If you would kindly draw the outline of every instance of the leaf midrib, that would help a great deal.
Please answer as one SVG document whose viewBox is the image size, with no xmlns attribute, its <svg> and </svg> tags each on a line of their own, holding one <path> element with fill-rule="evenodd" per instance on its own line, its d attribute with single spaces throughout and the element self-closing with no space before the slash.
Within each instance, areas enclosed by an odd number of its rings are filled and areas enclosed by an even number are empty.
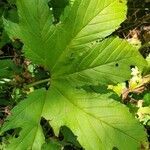
<svg viewBox="0 0 150 150">
<path fill-rule="evenodd" d="M 55 86 L 56 91 L 58 91 L 65 99 L 66 100 L 72 105 L 78 109 L 80 111 L 82 112 L 80 113 L 84 113 L 84 114 L 93 118 L 97 121 L 97 120 L 101 123 L 102 122 L 107 125 L 116 130 L 117 130 L 123 134 L 131 138 L 137 142 L 138 144 L 139 141 L 130 135 L 129 135 L 122 130 L 115 127 L 111 125 L 97 117 L 87 112 L 77 105 L 73 103 L 70 99 L 71 98 L 69 98 L 62 93 L 59 89 L 59 88 Z"/>
<path fill-rule="evenodd" d="M 59 60 L 63 58 L 63 57 L 66 52 L 67 51 L 71 50 L 69 48 L 71 45 L 74 39 L 76 39 L 77 36 L 89 23 L 90 22 L 97 16 L 105 9 L 118 0 L 115 0 L 109 4 L 103 9 L 101 10 L 93 17 L 78 31 L 75 35 L 74 38 L 70 39 L 68 43 L 68 45 L 66 45 L 66 46 L 58 58 L 56 62 L 53 66 L 51 70 L 53 73 L 53 71 L 57 65 L 58 63 L 59 65 Z M 78 7 L 79 9 L 79 6 Z"/>
<path fill-rule="evenodd" d="M 86 68 L 87 69 L 82 69 L 78 71 L 68 74 L 63 74 L 56 76 L 58 75 L 54 76 L 56 75 L 52 75 L 52 79 L 55 80 L 57 80 L 63 78 L 67 78 L 73 75 L 84 72 L 85 71 L 92 70 L 90 69 L 95 69 L 100 67 L 104 67 L 108 65 L 113 64 L 119 61 L 121 61 L 132 58 L 132 57 L 135 58 L 139 56 L 137 54 L 136 56 L 132 56 L 121 59 L 115 60 L 115 61 L 103 64 L 90 67 Z M 119 76 L 116 75 L 118 78 Z M 116 74 L 112 74 L 114 75 Z"/>
</svg>

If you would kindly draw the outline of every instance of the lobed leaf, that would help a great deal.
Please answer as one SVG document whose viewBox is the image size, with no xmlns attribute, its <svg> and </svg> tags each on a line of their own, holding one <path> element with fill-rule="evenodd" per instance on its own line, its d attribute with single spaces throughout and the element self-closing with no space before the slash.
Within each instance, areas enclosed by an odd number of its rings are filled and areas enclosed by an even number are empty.
<svg viewBox="0 0 150 150">
<path fill-rule="evenodd" d="M 120 24 L 126 17 L 126 1 L 124 0 L 121 3 L 117 0 L 101 0 L 103 1 L 95 0 L 76 0 L 73 5 L 68 17 L 66 19 L 59 27 L 57 32 L 53 35 L 53 39 L 55 39 L 54 44 L 52 42 L 50 49 L 53 49 L 52 55 L 49 55 L 49 60 L 50 60 L 49 64 L 51 64 L 51 71 L 55 70 L 55 67 L 59 66 L 64 58 L 67 54 L 67 53 L 75 50 L 76 51 L 82 48 L 83 52 L 84 51 L 84 47 L 89 47 L 93 41 L 97 40 L 98 39 L 102 39 L 111 34 L 114 30 L 118 28 Z"/>
<path fill-rule="evenodd" d="M 47 0 L 17 0 L 18 13 L 20 18 L 19 23 L 17 24 L 4 19 L 5 28 L 11 38 L 19 38 L 24 44 L 24 52 L 26 57 L 31 59 L 35 63 L 42 65 L 50 71 L 51 75 L 51 86 L 47 91 L 43 89 L 37 90 L 30 95 L 27 99 L 21 102 L 18 106 L 13 109 L 12 114 L 2 128 L 2 133 L 13 128 L 20 128 L 22 129 L 18 138 L 12 140 L 8 148 L 12 150 L 29 149 L 40 150 L 45 141 L 43 133 L 40 125 L 40 121 L 42 117 L 48 120 L 52 126 L 57 135 L 61 126 L 68 126 L 77 137 L 81 145 L 87 150 L 96 149 L 107 150 L 117 148 L 120 150 L 126 150 L 127 144 L 129 150 L 133 150 L 139 148 L 140 144 L 145 140 L 145 133 L 142 128 L 130 114 L 125 106 L 111 99 L 109 94 L 104 95 L 87 92 L 81 89 L 77 89 L 78 86 L 89 85 L 95 85 L 101 83 L 120 82 L 129 78 L 130 74 L 130 66 L 135 65 L 142 69 L 146 65 L 145 61 L 136 49 L 121 39 L 112 37 L 104 40 L 104 38 L 112 33 L 126 17 L 126 0 L 75 0 L 67 18 L 61 23 L 54 26 L 52 23 L 52 14 L 48 7 Z"/>
<path fill-rule="evenodd" d="M 146 62 L 135 47 L 131 46 L 129 43 L 124 40 L 117 38 L 112 37 L 105 40 L 97 44 L 94 44 L 91 48 L 85 49 L 84 48 L 79 51 L 72 51 L 64 57 L 62 62 L 56 67 L 51 77 L 55 80 L 60 79 L 64 79 L 68 80 L 79 86 L 84 85 L 96 85 L 100 83 L 104 83 L 106 84 L 122 82 L 130 78 L 131 70 L 131 66 L 138 66 L 141 70 L 145 67 L 147 63 Z"/>
<path fill-rule="evenodd" d="M 42 131 L 42 129 L 40 125 L 40 122 L 42 111 L 43 108 L 45 95 L 42 94 L 45 92 L 45 91 L 41 89 L 36 91 L 28 97 L 28 99 L 23 101 L 12 110 L 12 115 L 8 117 L 6 122 L 4 125 L 4 126 L 1 131 L 6 131 L 11 129 L 20 128 L 22 129 L 20 134 L 18 138 L 14 138 L 8 146 L 7 149 L 10 150 L 24 150 L 28 149 L 37 150 L 41 150 L 41 147 L 44 142 L 45 144 L 45 140 L 44 135 Z"/>
<path fill-rule="evenodd" d="M 68 126 L 78 138 L 77 138 L 81 145 L 87 150 L 97 149 L 105 150 L 112 149 L 115 147 L 121 150 L 125 150 L 127 145 L 129 150 L 138 149 L 141 142 L 145 140 L 145 134 L 143 131 L 143 127 L 139 125 L 135 119 L 131 115 L 126 107 L 119 103 L 109 98 L 109 94 L 107 95 L 103 95 L 84 92 L 86 91 L 76 89 L 69 84 L 69 83 L 65 81 L 55 82 L 48 91 L 42 89 L 38 90 L 33 93 L 25 100 L 18 105 L 13 111 L 11 116 L 10 116 L 2 129 L 3 132 L 12 128 L 16 128 L 21 127 L 22 129 L 19 137 L 13 140 L 8 149 L 15 150 L 26 149 L 31 148 L 36 150 L 40 149 L 44 141 L 43 134 L 41 130 L 40 122 L 41 116 L 48 120 L 53 127 L 56 133 L 58 133 L 61 126 Z"/>
<path fill-rule="evenodd" d="M 53 34 L 54 30 L 54 26 L 52 24 L 52 15 L 49 9 L 47 0 L 17 0 L 17 4 L 19 19 L 19 24 L 8 21 L 4 19 L 5 30 L 6 30 L 12 39 L 21 39 L 21 40 L 24 44 L 24 51 L 25 55 L 35 63 L 40 64 L 46 67 L 47 67 L 47 61 L 45 53 L 47 51 L 49 51 L 49 46 L 51 34 Z"/>
<path fill-rule="evenodd" d="M 19 24 L 15 24 L 9 21 L 5 21 L 5 29 L 11 36 L 11 38 L 17 38 L 21 39 L 24 44 L 24 50 L 26 57 L 30 58 L 34 62 L 43 65 L 48 68 L 52 71 L 55 67 L 55 66 L 60 64 L 60 61 L 67 51 L 72 51 L 74 47 L 77 49 L 87 46 L 93 41 L 100 38 L 103 38 L 111 34 L 114 30 L 118 28 L 120 24 L 126 17 L 126 1 L 124 0 L 121 1 L 117 0 L 101 0 L 103 1 L 95 0 L 76 0 L 73 5 L 68 17 L 67 17 L 65 21 L 56 27 L 52 23 L 52 15 L 48 7 L 47 0 L 17 0 L 18 13 L 20 18 Z"/>
</svg>

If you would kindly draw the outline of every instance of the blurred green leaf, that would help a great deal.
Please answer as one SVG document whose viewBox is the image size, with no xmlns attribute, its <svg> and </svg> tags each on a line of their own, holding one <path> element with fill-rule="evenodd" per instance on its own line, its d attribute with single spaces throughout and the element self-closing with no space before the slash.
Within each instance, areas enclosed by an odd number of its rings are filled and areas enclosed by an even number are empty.
<svg viewBox="0 0 150 150">
<path fill-rule="evenodd" d="M 53 13 L 55 20 L 56 23 L 59 22 L 59 19 L 61 15 L 64 10 L 65 7 L 69 4 L 69 0 L 50 0 L 49 5 L 50 3 L 50 5 L 53 9 Z"/>
<path fill-rule="evenodd" d="M 10 42 L 10 40 L 6 32 L 4 31 L 3 31 L 1 36 L 0 37 L 0 48 L 2 48 L 6 43 Z"/>
<path fill-rule="evenodd" d="M 7 0 L 8 3 L 14 5 L 16 2 L 16 0 Z"/>
<path fill-rule="evenodd" d="M 12 60 L 1 60 L 0 63 L 0 78 L 7 78 L 8 76 L 8 78 L 12 77 L 13 73 L 14 75 L 13 69 L 15 65 L 14 64 Z"/>
<path fill-rule="evenodd" d="M 74 135 L 70 129 L 65 126 L 63 126 L 60 131 L 61 131 L 61 135 L 62 134 L 64 138 L 63 137 L 63 142 L 66 143 L 67 141 L 68 144 L 72 144 L 77 147 L 81 147 L 78 141 L 77 140 L 77 136 Z"/>
<path fill-rule="evenodd" d="M 144 95 L 144 106 L 150 106 L 150 93 L 148 93 Z"/>
<path fill-rule="evenodd" d="M 57 145 L 59 144 L 53 141 L 49 141 L 48 143 L 43 144 L 43 145 L 41 149 L 42 150 L 61 150 L 61 146 L 59 145 Z"/>
</svg>

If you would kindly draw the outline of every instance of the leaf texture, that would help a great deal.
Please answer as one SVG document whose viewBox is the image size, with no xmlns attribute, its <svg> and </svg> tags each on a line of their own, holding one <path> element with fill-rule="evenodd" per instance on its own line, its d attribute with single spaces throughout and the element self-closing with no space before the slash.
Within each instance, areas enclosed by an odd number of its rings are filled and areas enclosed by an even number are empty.
<svg viewBox="0 0 150 150">
<path fill-rule="evenodd" d="M 121 39 L 112 37 L 114 38 L 109 38 L 97 44 L 95 44 L 90 48 L 86 49 L 82 49 L 79 51 L 72 51 L 68 54 L 66 56 L 63 60 L 56 69 L 52 76 L 53 79 L 56 80 L 60 78 L 65 78 L 65 79 L 75 83 L 79 86 L 86 85 L 96 85 L 100 83 L 106 83 L 106 84 L 122 82 L 130 78 L 131 70 L 131 66 L 137 66 L 141 69 L 145 67 L 146 66 L 146 62 L 142 57 L 138 51 L 137 49 L 132 46 L 127 42 Z"/>
<path fill-rule="evenodd" d="M 129 113 L 127 108 L 121 104 L 109 98 L 109 94 L 107 95 L 103 95 L 84 92 L 86 91 L 76 89 L 69 84 L 67 81 L 62 81 L 58 83 L 55 82 L 48 91 L 42 89 L 35 92 L 30 95 L 29 98 L 20 103 L 13 111 L 11 116 L 10 116 L 2 129 L 3 132 L 12 128 L 21 127 L 22 129 L 19 137 L 12 142 L 9 146 L 11 150 L 16 150 L 32 148 L 34 150 L 38 150 L 44 142 L 43 140 L 43 136 L 40 125 L 40 118 L 43 117 L 48 120 L 50 120 L 50 124 L 54 127 L 55 133 L 58 133 L 60 127 L 66 125 L 72 130 L 74 134 L 78 136 L 78 140 L 83 147 L 87 150 L 105 150 L 112 149 L 115 147 L 121 150 L 125 150 L 127 144 L 129 150 L 133 150 L 139 148 L 140 143 L 145 139 L 145 135 L 141 126 L 137 122 Z"/>
<path fill-rule="evenodd" d="M 20 39 L 24 44 L 24 51 L 25 55 L 35 63 L 40 64 L 46 67 L 47 67 L 47 59 L 45 58 L 45 54 L 49 49 L 49 41 L 51 36 L 55 30 L 54 31 L 54 27 L 52 24 L 52 15 L 49 9 L 47 2 L 47 0 L 17 0 L 17 4 L 19 19 L 19 24 L 8 21 L 4 19 L 5 30 L 6 30 L 12 39 Z"/>
<path fill-rule="evenodd" d="M 95 40 L 104 38 L 109 35 L 116 29 L 118 28 L 120 24 L 126 17 L 126 1 L 122 1 L 122 3 L 121 4 L 118 0 L 112 1 L 114 0 L 101 0 L 103 1 L 95 0 L 76 0 L 73 6 L 69 15 L 60 27 L 58 32 L 57 33 L 53 35 L 53 39 L 56 39 L 55 44 L 56 45 L 51 44 L 52 48 L 50 49 L 55 49 L 55 51 L 53 51 L 53 56 L 50 56 L 49 60 L 51 60 L 50 64 L 52 64 L 51 71 L 52 71 L 52 73 L 56 66 L 60 64 L 62 60 L 68 51 L 72 52 L 71 51 L 87 47 L 92 43 L 89 42 L 95 41 Z M 57 62 L 55 61 L 57 58 Z"/>
<path fill-rule="evenodd" d="M 26 57 L 30 59 L 35 63 L 42 65 L 50 71 L 51 75 L 51 85 L 48 90 L 40 89 L 29 95 L 27 99 L 23 101 L 12 110 L 12 115 L 8 117 L 7 121 L 2 128 L 2 133 L 13 128 L 20 128 L 22 129 L 18 138 L 14 138 L 10 143 L 7 149 L 14 150 L 24 150 L 28 149 L 39 150 L 45 142 L 45 138 L 40 124 L 41 116 L 49 121 L 53 128 L 56 134 L 58 134 L 60 127 L 65 125 L 70 128 L 77 137 L 80 144 L 87 150 L 110 150 L 117 148 L 120 150 L 126 150 L 127 146 L 129 150 L 135 150 L 139 148 L 141 142 L 145 141 L 145 133 L 142 128 L 130 114 L 127 108 L 109 97 L 110 95 L 103 95 L 84 91 L 81 87 L 84 85 L 92 85 L 115 83 L 127 80 L 130 76 L 130 66 L 135 65 L 142 69 L 146 66 L 146 62 L 135 48 L 130 45 L 125 41 L 114 37 L 104 39 L 115 30 L 126 17 L 126 0 L 76 0 L 68 13 L 67 17 L 59 24 L 53 26 L 53 17 L 46 0 L 17 0 L 17 4 L 19 17 L 19 23 L 17 24 L 4 19 L 5 28 L 11 38 L 14 39 L 19 38 L 24 44 L 24 52 Z"/>
<path fill-rule="evenodd" d="M 28 99 L 23 101 L 18 105 L 15 108 L 12 112 L 12 115 L 7 119 L 11 122 L 6 122 L 6 124 L 2 130 L 5 131 L 11 129 L 17 128 L 21 128 L 22 129 L 20 135 L 19 133 L 19 138 L 14 138 L 11 142 L 7 148 L 9 150 L 25 150 L 29 149 L 36 150 L 41 150 L 41 147 L 45 140 L 42 129 L 40 125 L 40 122 L 42 110 L 44 105 L 44 101 L 45 95 L 42 95 L 44 91 L 45 90 L 38 90 L 32 94 Z"/>
<path fill-rule="evenodd" d="M 122 0 L 120 3 L 119 0 L 101 0 L 103 1 L 95 0 L 76 0 L 73 5 L 71 11 L 68 12 L 69 14 L 65 21 L 55 27 L 52 23 L 52 16 L 50 11 L 48 7 L 47 0 L 17 0 L 18 13 L 20 18 L 19 24 L 16 24 L 9 21 L 4 21 L 6 31 L 10 34 L 11 38 L 19 38 L 24 44 L 24 52 L 26 57 L 30 58 L 33 62 L 43 65 L 48 68 L 52 71 L 59 63 L 67 51 L 72 51 L 73 47 L 80 48 L 89 45 L 93 41 L 100 38 L 103 38 L 111 34 L 114 30 L 118 28 L 120 24 L 126 17 L 126 1 Z M 57 65 L 56 60 L 58 60 Z"/>
</svg>

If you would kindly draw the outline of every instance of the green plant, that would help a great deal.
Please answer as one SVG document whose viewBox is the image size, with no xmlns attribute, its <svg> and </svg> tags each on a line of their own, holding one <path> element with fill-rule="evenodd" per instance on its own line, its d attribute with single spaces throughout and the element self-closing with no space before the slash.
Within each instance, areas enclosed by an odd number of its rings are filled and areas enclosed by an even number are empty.
<svg viewBox="0 0 150 150">
<path fill-rule="evenodd" d="M 146 141 L 146 135 L 142 126 L 137 122 L 124 105 L 112 99 L 110 92 L 101 93 L 95 93 L 91 91 L 87 91 L 85 87 L 91 85 L 106 85 L 114 83 L 122 82 L 130 78 L 130 66 L 137 66 L 142 70 L 147 64 L 137 50 L 125 41 L 116 37 L 108 37 L 114 30 L 118 28 L 120 24 L 126 17 L 126 0 L 75 0 L 74 4 L 65 12 L 64 16 L 60 17 L 61 21 L 54 26 L 52 12 L 50 11 L 46 0 L 17 0 L 18 13 L 20 18 L 18 24 L 12 22 L 4 19 L 4 26 L 11 39 L 20 39 L 24 44 L 23 51 L 25 56 L 34 63 L 44 66 L 50 73 L 51 77 L 47 80 L 36 82 L 38 83 L 50 81 L 50 86 L 48 90 L 44 89 L 39 89 L 28 95 L 27 99 L 19 103 L 12 111 L 12 113 L 2 127 L 1 132 L 16 128 L 22 128 L 18 138 L 13 138 L 7 148 L 11 150 L 24 150 L 28 149 L 39 150 L 45 142 L 45 138 L 40 123 L 42 117 L 49 121 L 57 136 L 61 126 L 68 126 L 76 136 L 80 144 L 87 150 L 108 150 L 115 149 L 124 150 L 128 147 L 129 150 L 133 150 L 140 149 L 140 144 Z M 43 145 L 44 150 L 52 147 L 50 143 Z M 59 146 L 53 146 L 57 149 L 59 149 Z"/>
</svg>

